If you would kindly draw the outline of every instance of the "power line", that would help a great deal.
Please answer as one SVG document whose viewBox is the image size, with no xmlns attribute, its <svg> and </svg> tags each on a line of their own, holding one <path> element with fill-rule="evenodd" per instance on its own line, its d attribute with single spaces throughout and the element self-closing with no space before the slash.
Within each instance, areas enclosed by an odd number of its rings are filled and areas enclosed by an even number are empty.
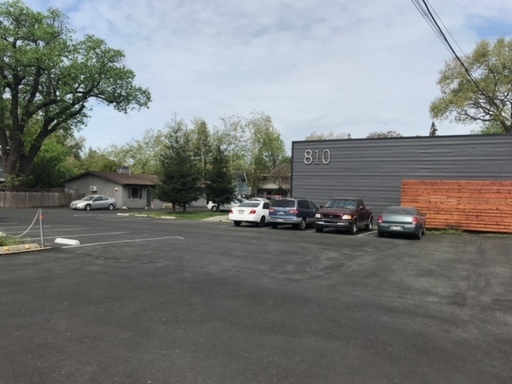
<svg viewBox="0 0 512 384">
<path fill-rule="evenodd" d="M 442 29 L 433 15 L 431 10 L 431 8 L 438 18 L 439 17 L 433 8 L 428 2 L 427 0 L 411 0 L 420 13 L 434 31 L 438 37 L 463 68 L 471 81 L 486 100 L 499 112 L 499 107 L 493 99 L 486 94 L 463 61 L 455 51 Z M 442 21 L 441 22 L 461 51 L 462 50 L 446 27 Z"/>
</svg>

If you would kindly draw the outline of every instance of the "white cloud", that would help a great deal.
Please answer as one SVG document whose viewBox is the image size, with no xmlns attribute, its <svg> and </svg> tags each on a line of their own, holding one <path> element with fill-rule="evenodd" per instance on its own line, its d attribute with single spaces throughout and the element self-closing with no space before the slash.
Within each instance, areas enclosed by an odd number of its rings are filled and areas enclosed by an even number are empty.
<svg viewBox="0 0 512 384">
<path fill-rule="evenodd" d="M 202 115 L 210 125 L 217 125 L 221 116 L 237 113 L 247 115 L 253 110 L 264 111 L 272 117 L 288 147 L 295 140 L 302 140 L 311 132 L 348 132 L 354 137 L 365 137 L 368 132 L 393 129 L 405 135 L 427 134 L 430 127 L 429 104 L 438 95 L 437 76 L 449 54 L 410 1 L 396 0 L 370 1 L 305 0 L 301 1 L 279 0 L 242 1 L 232 0 L 123 0 L 64 0 L 44 1 L 33 0 L 26 3 L 38 9 L 45 9 L 50 5 L 63 9 L 69 16 L 73 27 L 80 33 L 91 33 L 105 39 L 109 45 L 123 49 L 127 57 L 127 63 L 137 74 L 136 82 L 151 89 L 153 101 L 149 110 L 124 116 L 106 108 L 95 108 L 88 126 L 82 133 L 91 147 L 121 144 L 133 138 L 140 138 L 147 128 L 162 128 L 175 112 L 186 120 Z M 496 23 L 507 25 L 510 37 L 512 25 L 505 15 L 512 15 L 512 3 L 501 0 L 455 0 L 451 2 L 429 1 L 464 51 L 470 51 L 486 26 Z M 471 128 L 439 122 L 439 134 L 468 134 Z"/>
</svg>

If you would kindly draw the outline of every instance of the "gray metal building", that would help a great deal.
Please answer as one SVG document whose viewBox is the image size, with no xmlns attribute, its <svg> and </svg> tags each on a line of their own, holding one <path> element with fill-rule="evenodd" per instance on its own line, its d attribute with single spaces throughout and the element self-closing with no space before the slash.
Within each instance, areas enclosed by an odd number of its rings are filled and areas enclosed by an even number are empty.
<svg viewBox="0 0 512 384">
<path fill-rule="evenodd" d="M 361 197 L 374 211 L 374 216 L 380 214 L 385 206 L 401 204 L 401 180 L 512 180 L 512 133 L 502 135 L 469 135 L 372 139 L 327 140 L 317 141 L 296 141 L 292 143 L 292 177 L 291 194 L 295 197 L 305 197 L 323 205 L 330 197 L 347 196 Z"/>
</svg>

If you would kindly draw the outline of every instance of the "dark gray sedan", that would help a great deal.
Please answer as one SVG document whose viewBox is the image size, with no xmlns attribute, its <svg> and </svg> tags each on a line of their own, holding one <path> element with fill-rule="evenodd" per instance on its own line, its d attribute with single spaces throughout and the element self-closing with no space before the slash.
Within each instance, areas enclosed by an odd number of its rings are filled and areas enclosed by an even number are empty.
<svg viewBox="0 0 512 384">
<path fill-rule="evenodd" d="M 387 234 L 410 235 L 414 236 L 416 239 L 420 239 L 425 234 L 426 226 L 426 216 L 419 212 L 417 208 L 412 207 L 390 206 L 385 209 L 378 219 L 378 236 L 382 237 Z"/>
</svg>

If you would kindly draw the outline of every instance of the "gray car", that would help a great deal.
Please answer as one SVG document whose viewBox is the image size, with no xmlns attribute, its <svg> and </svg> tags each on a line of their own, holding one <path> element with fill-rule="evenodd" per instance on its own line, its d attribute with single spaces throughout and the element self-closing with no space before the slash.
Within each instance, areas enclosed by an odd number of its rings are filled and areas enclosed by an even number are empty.
<svg viewBox="0 0 512 384">
<path fill-rule="evenodd" d="M 116 207 L 116 203 L 115 199 L 102 195 L 90 195 L 78 200 L 74 200 L 76 201 L 71 202 L 70 207 L 75 210 L 84 210 L 88 211 L 94 209 L 105 209 L 112 210 Z"/>
<path fill-rule="evenodd" d="M 413 207 L 391 206 L 386 208 L 378 219 L 378 236 L 382 238 L 385 234 L 392 235 L 409 235 L 413 236 L 417 239 L 421 239 L 422 235 L 426 234 L 426 216 L 419 212 L 417 208 Z"/>
</svg>

